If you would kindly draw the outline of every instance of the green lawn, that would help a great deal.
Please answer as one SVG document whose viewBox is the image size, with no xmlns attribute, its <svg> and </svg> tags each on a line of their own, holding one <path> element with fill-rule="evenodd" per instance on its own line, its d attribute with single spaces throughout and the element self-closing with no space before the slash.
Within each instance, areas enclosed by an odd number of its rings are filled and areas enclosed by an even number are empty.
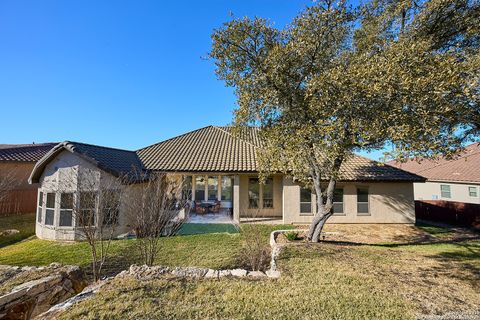
<svg viewBox="0 0 480 320">
<path fill-rule="evenodd" d="M 279 262 L 282 272 L 281 279 L 257 281 L 232 279 L 212 280 L 184 280 L 180 281 L 160 280 L 142 282 L 129 279 L 116 280 L 106 286 L 95 299 L 79 303 L 63 319 L 121 319 L 125 318 L 146 319 L 158 318 L 163 319 L 367 319 L 413 319 L 420 314 L 443 314 L 447 312 L 477 312 L 480 299 L 480 241 L 468 241 L 461 244 L 438 244 L 392 248 L 372 245 L 354 246 L 326 243 L 318 245 L 303 245 L 287 248 L 283 253 Z"/>
<path fill-rule="evenodd" d="M 19 233 L 5 236 L 0 236 L 0 248 L 7 246 L 20 241 L 29 237 L 35 234 L 35 213 L 30 214 L 14 215 L 9 216 L 0 217 L 0 231 L 14 229 L 19 231 Z"/>
<path fill-rule="evenodd" d="M 159 280 L 144 282 L 126 279 L 114 281 L 103 289 L 95 299 L 80 303 L 62 317 L 66 319 L 166 318 L 195 319 L 201 318 L 258 319 L 270 318 L 287 319 L 412 319 L 422 314 L 432 315 L 455 311 L 462 312 L 477 311 L 480 298 L 480 240 L 460 241 L 442 236 L 447 232 L 427 226 L 419 226 L 421 232 L 433 234 L 441 243 L 395 243 L 366 245 L 332 243 L 304 244 L 289 247 L 284 250 L 279 261 L 282 274 L 281 279 L 256 281 L 233 279 L 211 280 Z M 213 268 L 232 268 L 238 266 L 237 257 L 245 240 L 250 238 L 252 234 L 260 234 L 267 244 L 269 233 L 275 229 L 285 229 L 293 226 L 253 225 L 243 225 L 241 231 L 229 230 L 227 226 L 187 225 L 179 236 L 162 239 L 162 247 L 156 263 L 160 265 L 177 266 L 195 266 Z M 0 264 L 27 265 L 45 265 L 53 262 L 82 265 L 88 269 L 89 259 L 89 249 L 86 243 L 63 243 L 41 240 L 32 238 L 0 248 Z M 111 257 L 106 269 L 111 273 L 127 268 L 129 264 L 139 262 L 134 240 L 118 240 L 112 242 Z"/>
</svg>

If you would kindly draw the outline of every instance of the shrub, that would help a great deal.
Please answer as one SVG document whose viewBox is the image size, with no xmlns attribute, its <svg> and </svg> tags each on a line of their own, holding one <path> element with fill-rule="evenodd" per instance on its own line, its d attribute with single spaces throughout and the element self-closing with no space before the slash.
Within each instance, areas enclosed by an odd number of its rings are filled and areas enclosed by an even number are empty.
<svg viewBox="0 0 480 320">
<path fill-rule="evenodd" d="M 255 232 L 250 232 L 245 235 L 245 239 L 242 246 L 238 256 L 238 263 L 242 267 L 250 270 L 257 271 L 264 271 L 268 269 L 271 256 L 270 253 L 270 247 L 261 233 Z"/>
<path fill-rule="evenodd" d="M 299 238 L 299 236 L 298 232 L 290 231 L 285 233 L 285 237 L 290 241 L 298 240 Z"/>
</svg>

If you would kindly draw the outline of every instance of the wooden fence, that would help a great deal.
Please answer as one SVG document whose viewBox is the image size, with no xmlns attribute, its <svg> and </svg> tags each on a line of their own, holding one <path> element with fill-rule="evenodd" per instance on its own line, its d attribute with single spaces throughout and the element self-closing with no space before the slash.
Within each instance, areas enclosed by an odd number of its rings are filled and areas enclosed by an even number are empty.
<svg viewBox="0 0 480 320">
<path fill-rule="evenodd" d="M 25 189 L 23 190 L 14 190 L 10 191 L 4 200 L 0 202 L 0 216 L 4 216 L 14 214 L 31 213 L 36 212 L 37 189 Z"/>
<path fill-rule="evenodd" d="M 463 226 L 480 228 L 480 204 L 476 204 L 438 200 L 423 200 L 419 201 L 415 201 L 415 208 L 416 218 L 424 220 L 449 224 L 457 226 Z"/>
</svg>

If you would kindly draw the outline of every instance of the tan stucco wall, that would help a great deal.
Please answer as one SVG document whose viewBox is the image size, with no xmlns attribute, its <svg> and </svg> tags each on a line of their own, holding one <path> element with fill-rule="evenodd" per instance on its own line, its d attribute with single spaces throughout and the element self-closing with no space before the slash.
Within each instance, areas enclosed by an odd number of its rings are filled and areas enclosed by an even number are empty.
<svg viewBox="0 0 480 320">
<path fill-rule="evenodd" d="M 97 173 L 102 177 L 102 181 L 111 181 L 115 178 L 110 174 L 99 169 L 95 166 L 76 155 L 64 150 L 47 165 L 40 179 L 40 185 L 39 189 L 45 193 L 52 192 L 56 192 L 56 204 L 54 222 L 52 226 L 44 224 L 45 218 L 45 198 L 44 198 L 42 223 L 39 223 L 36 217 L 36 234 L 40 239 L 63 240 L 78 240 L 82 238 L 81 233 L 75 231 L 75 219 L 73 219 L 73 227 L 60 227 L 59 222 L 60 218 L 59 214 L 60 202 L 60 197 L 59 195 L 62 191 L 67 192 L 77 192 L 77 173 L 79 168 L 92 170 Z M 123 205 L 120 209 L 118 228 L 116 228 L 115 235 L 129 231 L 127 226 L 128 224 L 126 212 Z"/>
<path fill-rule="evenodd" d="M 282 175 L 277 175 L 273 176 L 273 208 L 262 208 L 261 206 L 263 199 L 263 195 L 260 187 L 260 194 L 259 209 L 253 209 L 249 208 L 248 185 L 249 178 L 254 178 L 258 176 L 253 174 L 251 175 L 245 174 L 240 176 L 240 204 L 239 209 L 240 213 L 240 217 L 250 217 L 254 216 L 263 217 L 282 217 L 282 188 L 283 190 L 282 181 Z"/>
<path fill-rule="evenodd" d="M 423 183 L 415 183 L 414 188 L 415 200 L 437 200 L 454 201 L 458 202 L 480 204 L 480 185 L 444 182 L 429 182 L 431 181 Z M 450 185 L 451 197 L 449 198 L 445 198 L 441 196 L 440 185 Z M 469 196 L 469 187 L 473 187 L 477 189 L 477 197 L 473 197 Z"/>
<path fill-rule="evenodd" d="M 413 183 L 389 183 L 385 182 L 373 183 L 362 183 L 339 183 L 338 187 L 344 189 L 344 215 L 334 215 L 328 221 L 328 223 L 414 223 L 415 219 L 415 215 L 413 189 Z M 289 178 L 284 177 L 283 198 L 284 223 L 310 223 L 312 219 L 313 215 L 300 214 L 300 186 L 295 183 Z M 369 191 L 369 211 L 370 215 L 357 215 L 357 200 L 356 187 L 368 187 Z M 312 194 L 312 207 L 315 208 L 315 198 Z"/>
</svg>

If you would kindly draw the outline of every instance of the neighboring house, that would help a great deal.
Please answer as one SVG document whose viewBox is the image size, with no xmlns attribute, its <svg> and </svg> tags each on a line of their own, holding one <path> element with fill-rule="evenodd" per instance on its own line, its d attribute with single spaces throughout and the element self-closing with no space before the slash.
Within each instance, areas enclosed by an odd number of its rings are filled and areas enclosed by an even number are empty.
<svg viewBox="0 0 480 320">
<path fill-rule="evenodd" d="M 44 156 L 57 143 L 44 143 L 40 144 L 0 144 L 0 179 L 4 179 L 8 176 L 13 183 L 10 187 L 5 198 L 0 203 L 0 215 L 16 214 L 21 213 L 32 213 L 36 211 L 36 201 L 38 184 L 30 185 L 28 182 L 28 178 L 36 162 Z"/>
<path fill-rule="evenodd" d="M 263 185 L 259 183 L 256 153 L 262 145 L 256 128 L 248 128 L 235 135 L 229 127 L 208 126 L 161 142 L 136 151 L 128 151 L 67 141 L 59 144 L 37 163 L 29 178 L 32 183 L 40 183 L 39 194 L 43 201 L 38 209 L 37 228 L 37 237 L 53 239 L 74 239 L 75 219 L 67 219 L 69 224 L 60 226 L 60 214 L 69 208 L 59 208 L 63 191 L 59 186 L 65 177 L 77 174 L 82 168 L 99 170 L 103 176 L 118 176 L 136 170 L 168 172 L 177 174 L 185 179 L 185 193 L 197 204 L 217 203 L 221 212 L 229 212 L 236 223 L 247 217 L 263 217 L 280 220 L 284 223 L 309 223 L 313 217 L 316 198 L 310 191 L 304 189 L 289 176 L 281 174 L 272 175 Z M 414 211 L 413 182 L 424 181 L 421 177 L 388 165 L 383 165 L 363 157 L 355 156 L 344 164 L 335 195 L 334 215 L 329 221 L 333 223 L 413 223 L 415 219 Z M 120 227 L 118 232 L 125 232 L 129 223 L 120 211 Z M 79 190 L 67 190 L 75 193 Z"/>
<path fill-rule="evenodd" d="M 480 143 L 474 143 L 466 147 L 464 151 L 456 157 L 450 160 L 443 158 L 435 160 L 424 159 L 422 160 L 414 159 L 404 163 L 400 163 L 393 161 L 388 162 L 388 164 L 421 176 L 427 179 L 426 182 L 414 183 L 414 191 L 416 203 L 417 217 L 435 221 L 468 225 L 475 224 L 480 222 Z"/>
</svg>

